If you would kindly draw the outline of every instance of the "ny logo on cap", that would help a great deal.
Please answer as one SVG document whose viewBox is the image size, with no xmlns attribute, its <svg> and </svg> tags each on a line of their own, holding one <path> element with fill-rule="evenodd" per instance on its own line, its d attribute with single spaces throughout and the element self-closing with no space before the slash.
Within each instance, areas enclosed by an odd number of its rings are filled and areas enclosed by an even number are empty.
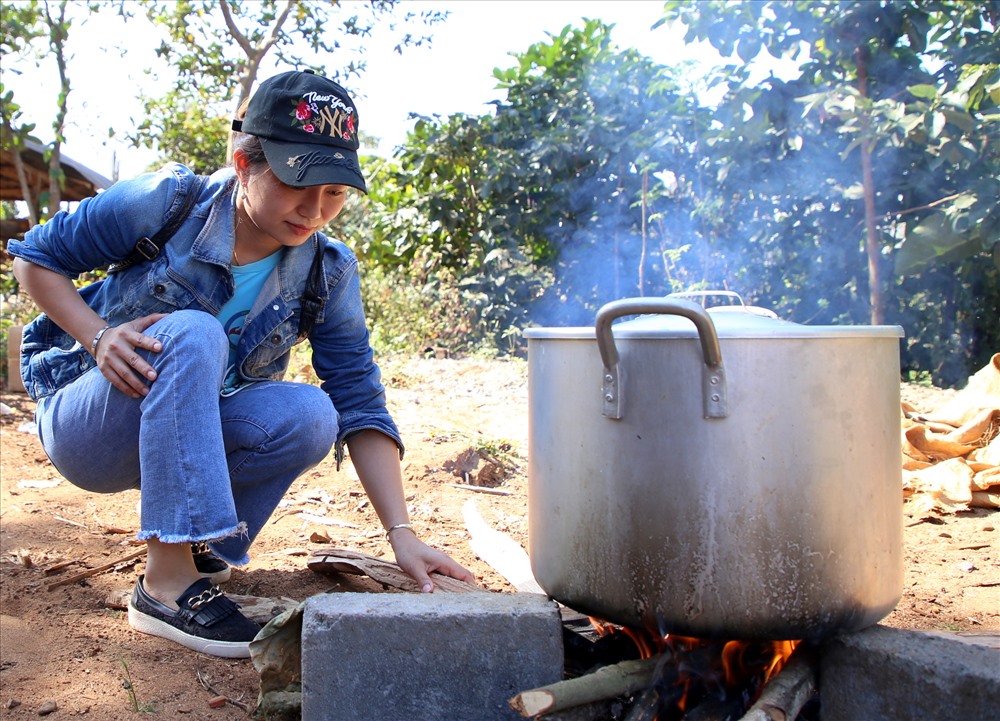
<svg viewBox="0 0 1000 721">
<path fill-rule="evenodd" d="M 349 142 L 354 138 L 355 130 L 354 109 L 338 96 L 309 92 L 298 100 L 292 100 L 293 109 L 289 115 L 293 118 L 292 125 L 310 134 L 326 135 Z"/>
</svg>

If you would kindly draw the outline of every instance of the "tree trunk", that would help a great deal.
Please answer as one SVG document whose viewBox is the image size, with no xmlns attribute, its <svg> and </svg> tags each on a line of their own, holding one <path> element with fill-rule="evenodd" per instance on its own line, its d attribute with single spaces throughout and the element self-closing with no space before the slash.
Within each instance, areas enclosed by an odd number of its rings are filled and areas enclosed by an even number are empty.
<svg viewBox="0 0 1000 721">
<path fill-rule="evenodd" d="M 66 19 L 68 0 L 61 0 L 57 19 L 51 16 L 47 4 L 45 9 L 49 30 L 49 43 L 57 66 L 60 84 L 56 116 L 53 122 L 54 139 L 49 160 L 49 195 L 46 214 L 50 219 L 60 209 L 62 188 L 64 180 L 61 159 L 61 147 L 64 136 L 64 131 L 70 85 L 67 70 L 65 47 L 68 36 L 69 24 Z"/>
<path fill-rule="evenodd" d="M 27 207 L 30 225 L 33 227 L 39 223 L 39 213 L 38 200 L 36 195 L 29 186 L 24 167 L 24 162 L 22 157 L 20 148 L 15 148 L 12 156 L 22 193 L 23 199 Z"/>
<path fill-rule="evenodd" d="M 862 141 L 860 146 L 864 200 L 865 232 L 865 246 L 868 264 L 870 315 L 871 323 L 875 325 L 884 324 L 886 318 L 880 247 L 875 218 L 875 190 L 872 169 L 871 152 L 873 141 L 870 134 L 870 120 L 867 109 L 863 109 L 861 120 Z M 859 47 L 856 52 L 858 75 L 858 89 L 861 97 L 868 98 L 868 70 L 869 51 L 864 47 Z"/>
<path fill-rule="evenodd" d="M 255 46 L 250 40 L 237 26 L 230 9 L 231 0 L 220 0 L 220 7 L 226 24 L 231 36 L 245 53 L 247 59 L 239 79 L 240 91 L 237 100 L 236 112 L 251 95 L 252 88 L 258 74 L 260 65 L 265 55 L 276 42 L 280 34 L 282 27 L 292 8 L 292 0 L 284 0 L 283 8 L 272 24 L 269 31 Z M 227 162 L 232 160 L 233 146 L 233 136 L 230 132 L 227 142 L 227 149 L 226 156 Z"/>
<path fill-rule="evenodd" d="M 638 273 L 639 296 L 644 298 L 646 285 L 645 272 L 645 267 L 647 260 L 648 250 L 647 213 L 648 179 L 648 171 L 643 171 L 642 176 L 641 219 L 641 249 Z"/>
</svg>

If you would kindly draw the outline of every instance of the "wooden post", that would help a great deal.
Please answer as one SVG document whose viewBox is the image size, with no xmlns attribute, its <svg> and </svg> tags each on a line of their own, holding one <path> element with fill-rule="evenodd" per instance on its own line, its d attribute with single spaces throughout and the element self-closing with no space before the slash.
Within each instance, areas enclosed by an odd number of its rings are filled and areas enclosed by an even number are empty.
<svg viewBox="0 0 1000 721">
<path fill-rule="evenodd" d="M 10 392 L 18 392 L 22 393 L 26 392 L 20 374 L 20 349 L 23 327 L 19 325 L 13 325 L 8 328 L 7 347 L 7 380 L 5 391 Z"/>
</svg>

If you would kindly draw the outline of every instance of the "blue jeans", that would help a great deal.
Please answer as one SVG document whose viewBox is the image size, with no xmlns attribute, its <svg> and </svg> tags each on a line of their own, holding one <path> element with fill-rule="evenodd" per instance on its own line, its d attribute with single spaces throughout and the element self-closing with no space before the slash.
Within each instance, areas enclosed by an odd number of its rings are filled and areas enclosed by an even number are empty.
<svg viewBox="0 0 1000 721">
<path fill-rule="evenodd" d="M 230 345 L 218 320 L 203 311 L 181 310 L 170 314 L 145 331 L 162 342 L 161 352 L 139 351 L 155 369 L 159 377 L 149 385 L 150 393 L 140 401 L 117 391 L 96 367 L 54 394 L 38 401 L 36 419 L 43 448 L 58 471 L 73 484 L 91 492 L 110 493 L 139 488 L 141 497 L 140 541 L 154 537 L 165 543 L 207 541 L 219 556 L 233 565 L 247 563 L 249 547 L 293 481 L 328 455 L 337 437 L 337 413 L 328 395 L 317 386 L 279 381 L 255 382 L 232 396 L 220 397 Z"/>
</svg>

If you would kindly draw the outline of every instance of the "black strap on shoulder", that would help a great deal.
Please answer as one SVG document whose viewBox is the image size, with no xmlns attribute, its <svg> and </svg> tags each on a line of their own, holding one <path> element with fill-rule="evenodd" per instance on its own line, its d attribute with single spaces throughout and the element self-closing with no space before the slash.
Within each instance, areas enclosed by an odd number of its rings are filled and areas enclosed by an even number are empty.
<svg viewBox="0 0 1000 721">
<path fill-rule="evenodd" d="M 325 249 L 325 242 L 321 240 L 318 245 L 303 294 L 300 299 L 301 309 L 298 332 L 298 339 L 303 340 L 308 337 L 314 326 L 316 320 L 324 305 L 325 273 L 323 261 Z"/>
<path fill-rule="evenodd" d="M 208 181 L 208 176 L 198 175 L 194 180 L 185 197 L 181 206 L 168 219 L 165 225 L 151 238 L 144 236 L 138 239 L 132 252 L 123 260 L 109 266 L 107 272 L 110 274 L 118 272 L 138 263 L 155 259 L 169 240 L 177 231 L 190 214 Z"/>
</svg>

